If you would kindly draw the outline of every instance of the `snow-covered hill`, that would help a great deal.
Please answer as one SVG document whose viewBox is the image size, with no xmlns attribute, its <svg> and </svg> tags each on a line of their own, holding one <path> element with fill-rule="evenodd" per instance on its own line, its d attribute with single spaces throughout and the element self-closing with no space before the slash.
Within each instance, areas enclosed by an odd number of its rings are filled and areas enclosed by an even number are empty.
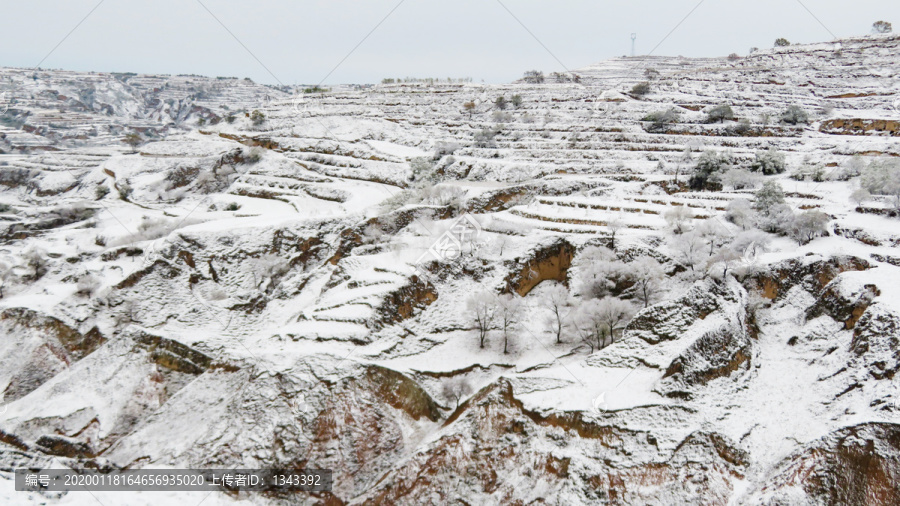
<svg viewBox="0 0 900 506">
<path fill-rule="evenodd" d="M 495 85 L 429 82 L 311 90 L 268 87 L 237 79 L 0 69 L 0 241 L 0 391 L 0 496 L 6 504 L 93 504 L 90 494 L 41 495 L 13 491 L 12 470 L 19 467 L 333 468 L 334 491 L 284 497 L 213 494 L 202 504 L 895 504 L 900 502 L 900 375 L 900 36 L 885 35 L 761 51 L 743 59 L 621 58 L 586 67 L 565 79 Z M 204 500 L 203 494 L 93 493 L 103 504 L 169 504 Z M 480 333 L 478 315 L 499 316 Z"/>
</svg>

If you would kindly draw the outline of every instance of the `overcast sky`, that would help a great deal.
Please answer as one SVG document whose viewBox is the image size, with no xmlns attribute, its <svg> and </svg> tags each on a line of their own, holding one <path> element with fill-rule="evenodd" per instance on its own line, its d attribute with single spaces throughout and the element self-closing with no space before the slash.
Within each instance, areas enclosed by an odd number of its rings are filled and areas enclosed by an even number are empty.
<svg viewBox="0 0 900 506">
<path fill-rule="evenodd" d="M 3 29 L 0 33 L 0 66 L 33 67 L 43 60 L 43 68 L 250 77 L 261 83 L 317 84 L 338 66 L 325 83 L 375 83 L 386 77 L 471 77 L 477 81 L 506 82 L 519 78 L 524 70 L 560 71 L 577 68 L 631 51 L 630 33 L 637 33 L 637 54 L 648 54 L 696 6 L 700 0 L 501 0 L 403 0 L 355 0 L 201 0 L 106 0 L 54 51 L 54 47 L 98 4 L 99 0 L 2 0 Z M 658 55 L 721 56 L 734 52 L 745 55 L 751 46 L 770 47 L 776 37 L 786 37 L 792 42 L 814 42 L 869 33 L 872 22 L 883 18 L 900 28 L 900 2 L 893 0 L 790 0 L 706 0 L 653 52 Z M 396 6 L 396 10 L 342 63 L 355 46 Z"/>
</svg>

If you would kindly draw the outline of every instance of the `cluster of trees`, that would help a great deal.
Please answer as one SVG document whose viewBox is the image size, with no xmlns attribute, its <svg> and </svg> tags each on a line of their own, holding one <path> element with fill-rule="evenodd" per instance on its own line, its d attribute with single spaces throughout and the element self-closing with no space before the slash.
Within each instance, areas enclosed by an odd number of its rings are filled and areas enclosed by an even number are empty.
<svg viewBox="0 0 900 506">
<path fill-rule="evenodd" d="M 539 84 L 544 83 L 545 79 L 544 73 L 540 71 L 536 70 L 525 71 L 523 78 L 523 81 L 530 84 Z"/>
<path fill-rule="evenodd" d="M 497 109 L 502 110 L 506 110 L 510 104 L 515 108 L 519 108 L 523 102 L 521 95 L 515 93 L 508 101 L 505 96 L 500 96 L 495 100 L 494 104 Z"/>
<path fill-rule="evenodd" d="M 709 107 L 705 111 L 705 123 L 723 123 L 737 120 L 738 124 L 727 127 L 730 135 L 743 135 L 751 129 L 752 124 L 750 120 L 746 118 L 738 119 L 732 107 L 727 103 Z M 663 131 L 668 124 L 679 123 L 681 114 L 677 108 L 669 108 L 664 110 L 655 111 L 644 117 L 643 121 L 652 122 L 648 131 L 653 132 Z M 809 123 L 809 114 L 799 106 L 793 105 L 780 112 L 779 117 L 782 123 L 792 125 L 800 125 Z M 639 98 L 650 92 L 649 83 L 640 83 L 632 89 L 631 94 Z M 767 124 L 770 118 L 769 114 L 763 114 L 763 122 Z"/>
<path fill-rule="evenodd" d="M 627 262 L 620 260 L 612 250 L 601 246 L 590 246 L 582 250 L 576 259 L 575 271 L 579 273 L 572 292 L 562 284 L 547 286 L 537 302 L 544 311 L 544 327 L 552 336 L 556 344 L 560 344 L 570 337 L 590 347 L 591 351 L 598 350 L 613 343 L 616 337 L 640 308 L 649 306 L 660 298 L 666 274 L 661 264 L 650 256 L 643 256 Z M 470 321 L 476 332 L 480 347 L 485 348 L 492 332 L 498 332 L 503 339 L 503 352 L 508 353 L 513 339 L 521 329 L 525 316 L 531 314 L 523 298 L 513 293 L 497 295 L 493 291 L 485 290 L 473 294 L 466 300 Z"/>
<path fill-rule="evenodd" d="M 688 185 L 694 190 L 699 190 L 729 186 L 735 189 L 755 188 L 761 180 L 758 174 L 767 176 L 784 173 L 787 167 L 785 155 L 773 148 L 766 150 L 756 151 L 754 160 L 747 166 L 741 166 L 730 152 L 705 151 L 698 158 Z"/>
<path fill-rule="evenodd" d="M 788 236 L 796 240 L 801 245 L 809 242 L 816 237 L 827 234 L 826 226 L 830 219 L 829 215 L 817 210 L 807 210 L 796 212 L 786 204 L 783 189 L 776 181 L 767 181 L 756 193 L 754 202 L 744 199 L 732 201 L 727 208 L 726 218 L 740 227 L 744 230 L 761 229 L 767 232 Z"/>
<path fill-rule="evenodd" d="M 422 78 L 409 77 L 405 78 L 386 78 L 382 79 L 381 83 L 386 84 L 419 83 L 432 85 L 436 83 L 440 83 L 444 82 L 452 84 L 455 83 L 469 83 L 473 81 L 473 78 L 469 77 L 459 78 L 451 78 L 449 77 L 445 79 L 437 78 Z"/>
<path fill-rule="evenodd" d="M 539 302 L 547 314 L 545 324 L 557 344 L 563 343 L 565 336 L 574 336 L 581 342 L 589 346 L 591 350 L 600 349 L 612 343 L 617 333 L 626 326 L 637 310 L 635 305 L 628 301 L 612 296 L 599 298 L 587 296 L 577 301 L 561 283 L 550 286 Z M 482 291 L 474 294 L 467 300 L 467 310 L 478 337 L 480 348 L 486 348 L 490 332 L 498 331 L 503 341 L 503 353 L 509 353 L 512 338 L 521 330 L 525 315 L 530 314 L 523 298 L 513 294 L 497 295 L 490 291 Z"/>
</svg>

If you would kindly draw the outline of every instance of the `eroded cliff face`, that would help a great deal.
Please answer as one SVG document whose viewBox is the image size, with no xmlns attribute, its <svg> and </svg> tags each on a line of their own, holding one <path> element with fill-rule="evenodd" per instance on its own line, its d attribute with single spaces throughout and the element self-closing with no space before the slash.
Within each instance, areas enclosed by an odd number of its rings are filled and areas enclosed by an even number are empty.
<svg viewBox="0 0 900 506">
<path fill-rule="evenodd" d="M 567 274 L 575 254 L 575 247 L 563 239 L 531 251 L 526 258 L 520 259 L 506 279 L 506 290 L 514 292 L 521 296 L 525 296 L 541 282 L 551 280 L 565 283 L 568 279 Z"/>
<path fill-rule="evenodd" d="M 652 434 L 617 427 L 578 413 L 563 412 L 543 414 L 523 407 L 508 381 L 502 379 L 478 392 L 448 418 L 436 439 L 384 477 L 374 489 L 353 502 L 365 504 L 397 504 L 450 503 L 454 501 L 523 504 L 534 502 L 558 503 L 665 504 L 674 501 L 700 501 L 710 504 L 726 504 L 735 480 L 742 478 L 748 457 L 720 435 L 700 432 L 689 435 L 671 451 L 657 449 Z"/>
<path fill-rule="evenodd" d="M 762 487 L 751 494 L 748 502 L 763 504 L 780 504 L 802 502 L 821 504 L 871 504 L 884 505 L 900 503 L 900 425 L 889 423 L 866 423 L 837 430 L 819 440 L 810 443 L 780 464 Z"/>
</svg>

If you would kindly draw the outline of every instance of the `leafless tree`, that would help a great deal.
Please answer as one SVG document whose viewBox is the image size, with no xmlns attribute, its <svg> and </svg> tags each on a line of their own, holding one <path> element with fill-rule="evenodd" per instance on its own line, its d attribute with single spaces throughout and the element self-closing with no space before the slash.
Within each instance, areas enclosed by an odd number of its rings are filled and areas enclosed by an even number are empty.
<svg viewBox="0 0 900 506">
<path fill-rule="evenodd" d="M 496 295 L 488 291 L 484 290 L 472 294 L 467 301 L 467 308 L 469 312 L 469 317 L 477 329 L 479 337 L 480 348 L 484 348 L 488 334 L 495 327 L 495 323 L 497 316 L 497 308 Z"/>
<path fill-rule="evenodd" d="M 606 225 L 611 239 L 610 248 L 615 250 L 616 246 L 616 237 L 619 232 L 626 226 L 618 213 L 608 220 Z"/>
<path fill-rule="evenodd" d="M 523 307 L 523 299 L 515 293 L 501 294 L 497 299 L 497 312 L 498 326 L 503 333 L 504 343 L 504 354 L 508 353 L 509 349 L 509 339 L 512 332 L 519 324 Z"/>
<path fill-rule="evenodd" d="M 688 224 L 694 217 L 694 212 L 685 205 L 680 205 L 664 213 L 663 217 L 672 228 L 676 234 L 681 234 L 688 230 Z"/>
<path fill-rule="evenodd" d="M 552 331 L 555 335 L 557 344 L 561 343 L 561 337 L 568 322 L 568 316 L 572 308 L 571 298 L 568 290 L 561 284 L 555 284 L 550 287 L 543 298 L 542 302 L 545 308 L 549 309 L 550 315 L 547 322 Z"/>
<path fill-rule="evenodd" d="M 665 277 L 665 273 L 660 263 L 651 257 L 646 256 L 635 260 L 627 265 L 629 269 L 629 274 L 634 283 L 632 290 L 637 298 L 647 307 L 657 298 L 662 288 L 662 281 Z"/>
<path fill-rule="evenodd" d="M 455 409 L 459 408 L 460 400 L 472 393 L 472 387 L 465 377 L 454 377 L 443 383 L 442 390 L 442 395 L 447 399 L 455 402 Z"/>
<path fill-rule="evenodd" d="M 700 265 L 707 257 L 706 252 L 706 243 L 698 233 L 693 231 L 675 236 L 672 245 L 675 258 L 678 262 L 694 271 L 696 266 Z"/>
</svg>

